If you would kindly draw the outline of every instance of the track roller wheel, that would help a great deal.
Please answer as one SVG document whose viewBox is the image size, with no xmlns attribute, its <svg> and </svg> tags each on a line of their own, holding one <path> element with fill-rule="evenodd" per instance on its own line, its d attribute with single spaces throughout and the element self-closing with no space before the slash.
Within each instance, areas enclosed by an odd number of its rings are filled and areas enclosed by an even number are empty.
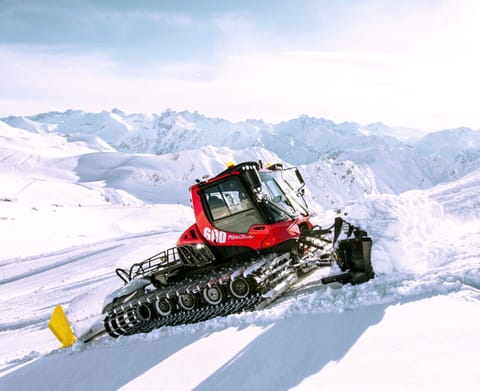
<svg viewBox="0 0 480 391">
<path fill-rule="evenodd" d="M 181 308 L 188 311 L 188 310 L 192 310 L 195 306 L 196 304 L 196 300 L 194 295 L 190 293 L 184 293 L 179 295 L 178 299 L 178 303 Z"/>
<path fill-rule="evenodd" d="M 216 285 L 212 285 L 214 286 L 204 288 L 202 292 L 203 297 L 206 303 L 210 304 L 211 305 L 215 305 L 219 304 L 223 301 L 224 295 L 223 291 L 222 291 L 221 287 L 220 287 Z"/>
<path fill-rule="evenodd" d="M 241 277 L 236 279 L 229 282 L 228 287 L 230 292 L 235 298 L 242 299 L 246 297 L 250 294 L 251 288 L 249 281 L 245 278 Z"/>
<path fill-rule="evenodd" d="M 141 322 L 145 322 L 151 319 L 152 315 L 151 309 L 150 308 L 147 304 L 143 303 L 141 304 L 135 309 L 136 319 Z"/>
<path fill-rule="evenodd" d="M 164 297 L 162 298 L 158 298 L 155 302 L 154 306 L 156 311 L 158 315 L 162 316 L 166 316 L 170 315 L 173 311 L 173 306 L 172 302 L 168 299 Z"/>
</svg>

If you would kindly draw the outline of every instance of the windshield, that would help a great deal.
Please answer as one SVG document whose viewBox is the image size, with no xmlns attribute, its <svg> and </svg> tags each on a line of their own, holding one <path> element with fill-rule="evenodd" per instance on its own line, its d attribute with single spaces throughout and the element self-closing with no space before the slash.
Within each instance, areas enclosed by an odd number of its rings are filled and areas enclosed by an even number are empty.
<svg viewBox="0 0 480 391">
<path fill-rule="evenodd" d="M 295 174 L 294 170 L 281 170 L 283 171 L 260 172 L 260 177 L 262 181 L 262 192 L 268 196 L 269 200 L 289 215 L 307 214 L 309 213 L 308 208 L 303 198 L 300 193 L 300 191 L 303 186 L 300 182 Z"/>
</svg>

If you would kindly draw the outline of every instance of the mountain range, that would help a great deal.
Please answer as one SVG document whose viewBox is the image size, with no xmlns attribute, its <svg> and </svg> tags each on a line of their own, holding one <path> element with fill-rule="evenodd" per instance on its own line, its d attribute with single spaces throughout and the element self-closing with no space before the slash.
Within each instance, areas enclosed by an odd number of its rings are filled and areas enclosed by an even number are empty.
<svg viewBox="0 0 480 391">
<path fill-rule="evenodd" d="M 458 179 L 480 167 L 480 131 L 467 128 L 450 129 L 429 133 L 411 129 L 390 127 L 381 123 L 376 123 L 363 126 L 354 122 L 336 123 L 330 120 L 305 116 L 274 124 L 267 123 L 262 120 L 250 120 L 234 123 L 218 118 L 209 118 L 197 112 L 167 110 L 160 114 L 126 114 L 119 109 L 97 113 L 90 113 L 78 110 L 68 110 L 64 112 L 51 112 L 25 117 L 11 116 L 0 119 L 8 125 L 35 133 L 63 135 L 68 142 L 82 142 L 98 152 L 118 151 L 127 154 L 172 155 L 168 160 L 174 159 L 180 152 L 200 150 L 207 154 L 215 154 L 209 148 L 226 148 L 232 152 L 253 149 L 263 149 L 275 154 L 277 158 L 293 165 L 303 165 L 307 175 L 312 182 L 323 181 L 325 188 L 332 180 L 350 184 L 356 189 L 354 197 L 376 191 L 398 194 L 411 189 L 425 189 L 437 184 Z M 193 155 L 189 157 L 194 168 L 199 164 Z M 118 162 L 114 162 L 110 169 L 118 168 Z M 136 160 L 143 160 L 137 155 Z"/>
</svg>

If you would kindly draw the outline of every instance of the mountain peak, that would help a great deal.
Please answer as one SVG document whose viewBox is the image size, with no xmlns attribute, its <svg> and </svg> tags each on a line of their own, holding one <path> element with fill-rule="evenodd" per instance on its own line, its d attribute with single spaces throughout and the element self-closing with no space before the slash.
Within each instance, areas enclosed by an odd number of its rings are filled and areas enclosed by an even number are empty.
<svg viewBox="0 0 480 391">
<path fill-rule="evenodd" d="M 112 114 L 114 114 L 124 117 L 125 115 L 125 113 L 121 110 L 117 108 L 113 108 L 111 111 Z"/>
</svg>

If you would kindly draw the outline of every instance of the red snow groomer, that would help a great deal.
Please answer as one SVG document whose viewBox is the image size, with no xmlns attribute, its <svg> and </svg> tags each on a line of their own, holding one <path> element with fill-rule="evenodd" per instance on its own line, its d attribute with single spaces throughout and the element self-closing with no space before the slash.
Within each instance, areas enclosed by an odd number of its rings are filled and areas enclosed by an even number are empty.
<svg viewBox="0 0 480 391">
<path fill-rule="evenodd" d="M 332 225 L 324 229 L 311 223 L 311 213 L 304 198 L 305 182 L 297 167 L 284 168 L 280 163 L 262 168 L 261 162 L 246 162 L 237 165 L 229 164 L 227 169 L 213 178 L 198 180 L 190 189 L 195 221 L 178 239 L 177 246 L 161 252 L 126 269 L 118 268 L 116 272 L 126 285 L 109 295 L 104 307 L 103 330 L 113 337 L 149 331 L 162 326 L 191 323 L 252 309 L 264 308 L 285 292 L 300 279 L 318 268 L 338 264 L 342 273 L 320 279 L 324 283 L 337 282 L 357 284 L 365 282 L 374 277 L 370 256 L 372 243 L 366 232 L 337 217 Z M 91 334 L 83 339 L 89 341 Z"/>
<path fill-rule="evenodd" d="M 331 227 L 323 229 L 310 223 L 311 213 L 304 199 L 304 179 L 296 167 L 284 168 L 280 163 L 263 168 L 260 162 L 246 162 L 237 165 L 229 164 L 228 168 L 213 178 L 198 181 L 190 189 L 195 221 L 179 238 L 176 246 L 132 266 L 129 270 L 121 269 L 115 270 L 126 285 L 105 308 L 105 329 L 113 337 L 148 331 L 161 326 L 195 322 L 248 309 L 263 308 L 287 290 L 300 278 L 317 267 L 329 266 L 336 261 L 343 273 L 321 279 L 324 284 L 335 281 L 355 284 L 365 282 L 374 276 L 370 257 L 372 241 L 364 231 L 337 217 Z M 347 238 L 337 240 L 342 232 Z M 134 289 L 128 293 L 130 285 Z"/>
</svg>

